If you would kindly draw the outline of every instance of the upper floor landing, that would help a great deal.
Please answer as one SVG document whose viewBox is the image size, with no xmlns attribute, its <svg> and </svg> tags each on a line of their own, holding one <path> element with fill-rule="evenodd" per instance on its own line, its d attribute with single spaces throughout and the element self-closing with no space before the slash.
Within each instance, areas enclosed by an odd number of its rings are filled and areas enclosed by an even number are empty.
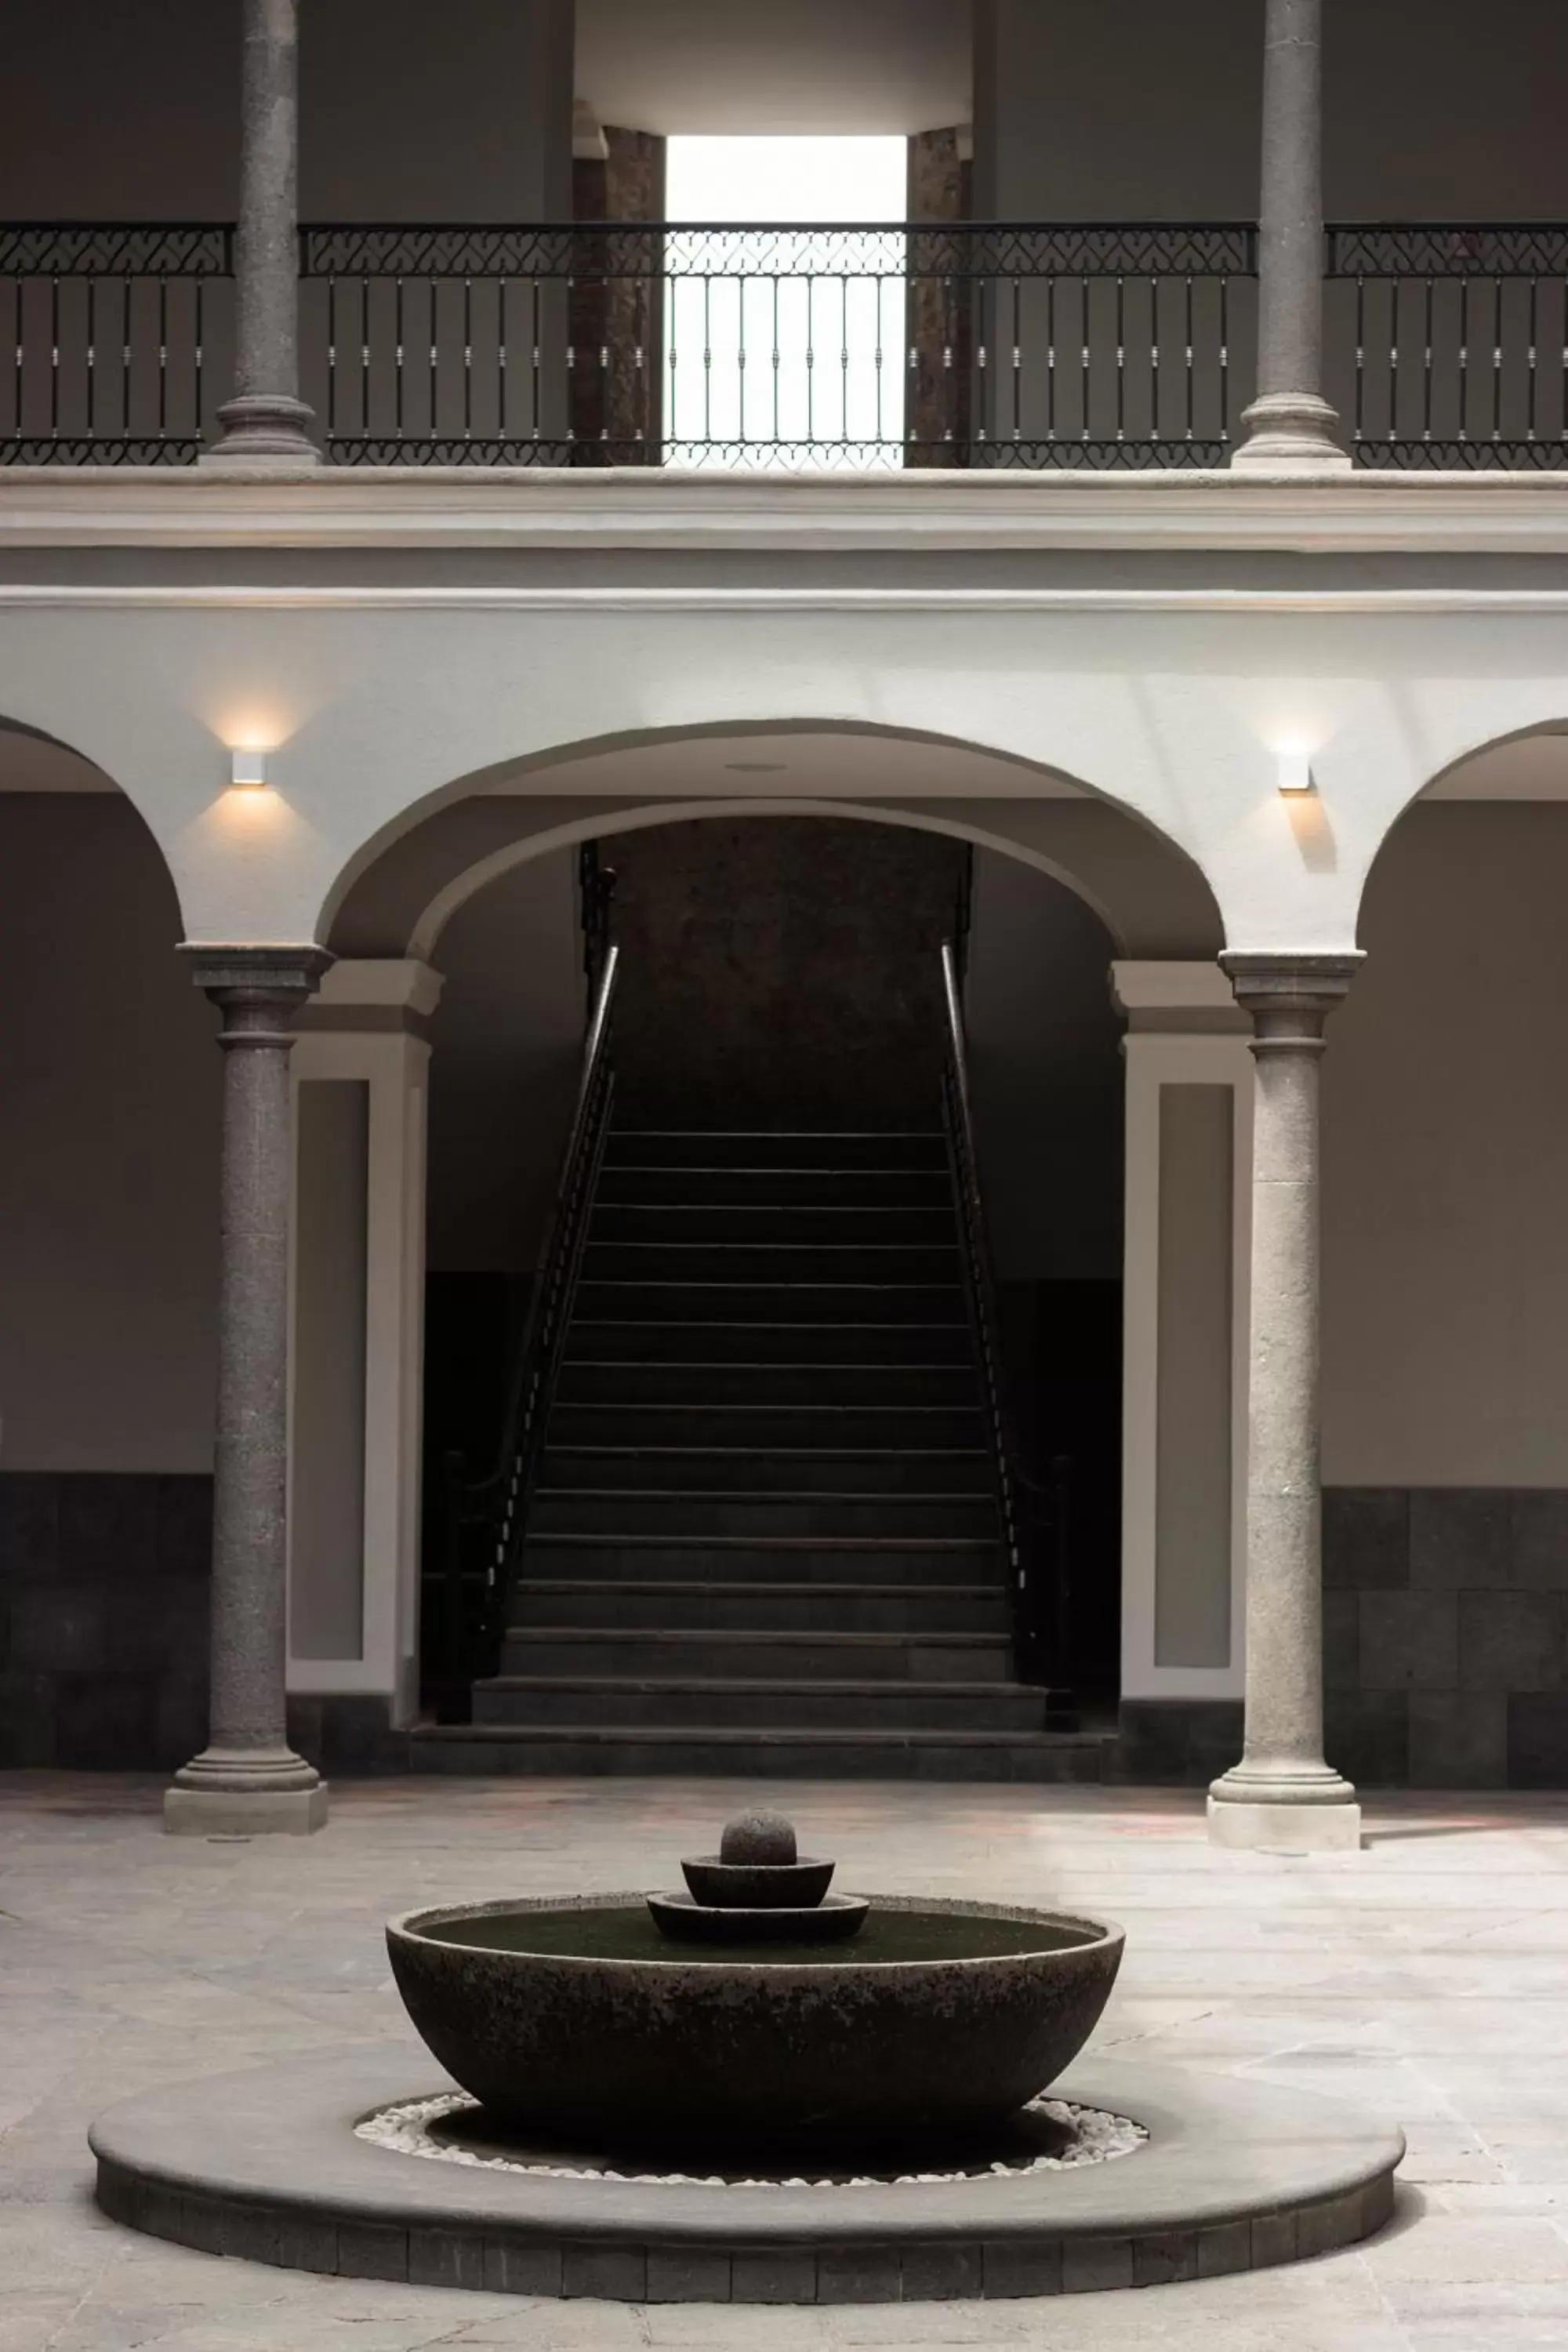
<svg viewBox="0 0 1568 2352">
<path fill-rule="evenodd" d="M 359 469 L 637 469 L 672 482 L 694 470 L 858 474 L 1214 473 L 1239 464 L 1297 472 L 1540 473 L 1568 469 L 1568 204 L 1558 117 L 1568 74 L 1568 14 L 1540 0 L 1493 0 L 1482 27 L 1468 0 L 784 0 L 750 10 L 706 0 L 466 0 L 459 12 L 386 0 L 160 0 L 160 41 L 138 43 L 117 0 L 12 0 L 0 132 L 0 468 L 193 467 L 211 453 Z M 672 139 L 721 132 L 873 134 L 904 144 L 903 200 L 880 222 L 828 219 L 812 184 L 785 220 L 670 221 L 667 169 Z M 290 433 L 237 436 L 220 414 L 235 396 L 300 402 Z M 1303 437 L 1300 399 L 1323 404 Z"/>
</svg>

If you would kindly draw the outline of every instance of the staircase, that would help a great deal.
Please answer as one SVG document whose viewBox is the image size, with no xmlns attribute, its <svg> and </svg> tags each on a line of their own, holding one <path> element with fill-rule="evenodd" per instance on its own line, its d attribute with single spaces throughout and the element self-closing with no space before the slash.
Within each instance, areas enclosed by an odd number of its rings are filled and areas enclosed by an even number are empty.
<svg viewBox="0 0 1568 2352">
<path fill-rule="evenodd" d="M 417 1732 L 416 1766 L 459 1770 L 1096 1780 L 1102 1743 L 1056 1720 L 1046 1692 L 1016 1680 L 994 1462 L 968 1318 L 952 1175 L 942 1134 L 610 1131 L 599 1175 L 498 1673 L 473 1687 L 473 1722 Z"/>
</svg>

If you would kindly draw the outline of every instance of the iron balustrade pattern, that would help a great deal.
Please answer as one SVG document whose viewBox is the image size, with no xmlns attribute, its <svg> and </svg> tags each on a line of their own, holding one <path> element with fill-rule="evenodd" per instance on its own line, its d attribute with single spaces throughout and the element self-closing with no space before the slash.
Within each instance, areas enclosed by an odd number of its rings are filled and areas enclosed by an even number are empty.
<svg viewBox="0 0 1568 2352">
<path fill-rule="evenodd" d="M 1568 457 L 1568 224 L 1335 226 L 1328 234 L 1326 299 L 1331 398 L 1341 410 L 1355 462 L 1378 467 L 1561 467 Z"/>
<path fill-rule="evenodd" d="M 224 225 L 173 224 L 159 226 L 0 225 L 0 335 L 8 341 L 10 364 L 0 382 L 0 461 L 24 465 L 114 463 L 139 465 L 194 462 L 212 432 L 216 407 L 226 396 L 232 377 L 232 230 Z"/>
<path fill-rule="evenodd" d="M 546 226 L 309 226 L 300 231 L 301 391 L 315 411 L 325 456 L 335 464 L 1165 467 L 1225 464 L 1254 384 L 1256 233 L 1249 224 L 978 224 L 709 226 L 614 223 Z M 1327 387 L 1359 465 L 1553 467 L 1568 462 L 1568 225 L 1342 224 L 1326 244 Z M 0 463 L 190 463 L 213 436 L 233 367 L 232 231 L 225 225 L 0 225 Z"/>
</svg>

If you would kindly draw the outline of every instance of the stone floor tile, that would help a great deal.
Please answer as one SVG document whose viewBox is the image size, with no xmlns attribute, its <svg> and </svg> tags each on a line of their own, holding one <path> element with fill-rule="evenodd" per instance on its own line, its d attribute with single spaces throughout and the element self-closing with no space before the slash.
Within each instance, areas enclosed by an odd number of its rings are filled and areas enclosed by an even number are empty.
<svg viewBox="0 0 1568 2352">
<path fill-rule="evenodd" d="M 138 2237 L 104 2223 L 86 2201 L 85 2123 L 107 2099 L 170 2074 L 200 2074 L 371 2032 L 411 2036 L 389 1982 L 380 1927 L 387 1912 L 449 1896 L 644 1884 L 652 1853 L 677 1854 L 750 1797 L 777 1804 L 778 1790 L 681 1782 L 365 1784 L 338 1790 L 331 1831 L 312 1843 L 167 1842 L 158 1833 L 156 1781 L 60 1775 L 0 1779 L 0 2030 L 8 2037 L 0 2121 L 0 2352 L 421 2352 L 446 2343 L 563 2352 L 849 2352 L 852 2345 L 951 2345 L 1098 2352 L 1495 2352 L 1568 2340 L 1568 2084 L 1556 2063 L 1568 2030 L 1568 1803 L 1560 1793 L 1373 1797 L 1363 1853 L 1328 1864 L 1216 1853 L 1193 1792 L 801 1786 L 787 1800 L 811 1843 L 838 1853 L 842 1878 L 874 1889 L 967 1892 L 1103 1910 L 1129 1926 L 1129 1959 L 1100 2045 L 1117 2054 L 1249 2073 L 1384 2105 L 1410 2128 L 1413 2199 L 1393 2233 L 1368 2249 L 1265 2273 L 1047 2303 L 776 2309 L 556 2304 L 273 2272 Z"/>
</svg>

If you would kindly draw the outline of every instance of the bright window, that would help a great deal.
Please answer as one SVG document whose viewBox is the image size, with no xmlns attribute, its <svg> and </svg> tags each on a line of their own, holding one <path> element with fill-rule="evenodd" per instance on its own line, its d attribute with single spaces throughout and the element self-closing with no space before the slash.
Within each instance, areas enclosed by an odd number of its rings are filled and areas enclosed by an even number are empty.
<svg viewBox="0 0 1568 2352">
<path fill-rule="evenodd" d="M 688 226 L 668 238 L 665 312 L 665 460 L 673 465 L 898 467 L 903 462 L 907 257 L 901 224 L 906 207 L 907 142 L 898 137 L 671 137 L 667 151 L 667 218 Z"/>
</svg>

